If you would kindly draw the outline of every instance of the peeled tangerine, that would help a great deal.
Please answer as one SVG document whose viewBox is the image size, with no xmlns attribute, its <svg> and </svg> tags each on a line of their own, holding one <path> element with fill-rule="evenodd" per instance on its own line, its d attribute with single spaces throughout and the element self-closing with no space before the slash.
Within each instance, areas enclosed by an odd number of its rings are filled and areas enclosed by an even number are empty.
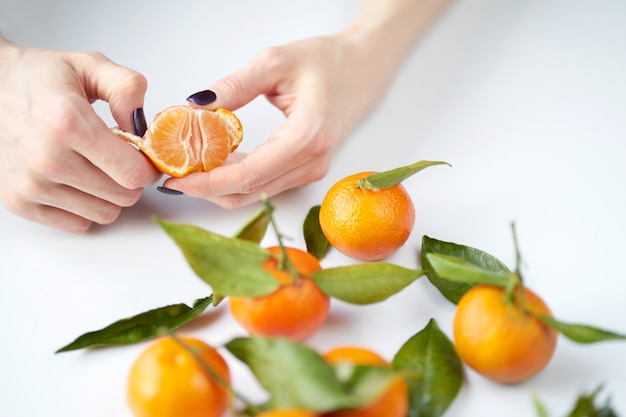
<svg viewBox="0 0 626 417">
<path fill-rule="evenodd" d="M 163 172 L 174 177 L 182 177 L 193 172 L 206 172 L 223 165 L 229 155 L 236 149 L 243 138 L 243 130 L 239 119 L 231 112 L 225 109 L 208 110 L 195 108 L 185 105 L 179 105 L 166 108 L 157 114 L 143 137 L 116 129 L 112 129 L 114 133 L 124 140 L 133 144 L 146 154 L 157 168 Z"/>
</svg>

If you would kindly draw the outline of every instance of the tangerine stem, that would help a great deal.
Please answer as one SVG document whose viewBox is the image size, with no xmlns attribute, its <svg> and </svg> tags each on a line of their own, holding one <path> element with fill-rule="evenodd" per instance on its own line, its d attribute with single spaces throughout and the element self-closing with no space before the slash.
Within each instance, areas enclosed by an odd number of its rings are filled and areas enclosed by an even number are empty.
<svg viewBox="0 0 626 417">
<path fill-rule="evenodd" d="M 262 198 L 266 212 L 267 212 L 269 219 L 278 241 L 281 252 L 282 257 L 279 261 L 278 268 L 282 270 L 288 270 L 292 278 L 292 282 L 299 285 L 299 276 L 297 271 L 290 259 L 288 255 L 285 247 L 282 241 L 282 235 L 278 229 L 273 214 L 274 209 L 266 195 L 263 195 Z"/>
<path fill-rule="evenodd" d="M 180 338 L 172 332 L 168 332 L 168 335 L 186 351 L 196 359 L 204 371 L 219 385 L 227 391 L 229 395 L 240 401 L 249 409 L 256 408 L 256 406 L 236 392 L 234 390 L 228 381 L 224 380 L 209 364 L 204 361 L 198 350 L 193 348 L 187 344 Z"/>
<path fill-rule="evenodd" d="M 513 274 L 511 274 L 512 278 L 512 284 L 509 291 L 507 289 L 509 300 L 514 303 L 515 301 L 513 293 L 518 286 L 520 287 L 519 302 L 519 306 L 522 311 L 525 312 L 527 311 L 525 300 L 524 281 L 521 271 L 522 258 L 518 240 L 515 221 L 511 220 L 511 229 L 515 251 L 515 270 Z"/>
</svg>

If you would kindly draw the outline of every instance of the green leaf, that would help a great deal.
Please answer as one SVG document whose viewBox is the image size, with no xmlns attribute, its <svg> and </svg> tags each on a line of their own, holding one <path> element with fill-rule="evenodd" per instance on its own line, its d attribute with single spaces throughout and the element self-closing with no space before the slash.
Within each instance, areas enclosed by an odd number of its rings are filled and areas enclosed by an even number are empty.
<svg viewBox="0 0 626 417">
<path fill-rule="evenodd" d="M 198 276 L 210 285 L 215 293 L 221 295 L 254 297 L 268 294 L 276 290 L 279 285 L 278 281 L 260 266 L 270 257 L 268 252 L 257 244 L 244 239 L 230 238 L 190 225 L 169 223 L 155 217 L 155 221 L 162 227 L 181 249 L 191 267 Z"/>
<path fill-rule="evenodd" d="M 337 377 L 333 369 L 319 354 L 303 345 L 282 338 L 249 337 L 232 339 L 225 347 L 238 359 L 247 364 L 260 383 L 271 396 L 267 407 L 271 408 L 284 407 L 300 407 L 317 412 L 323 412 L 344 407 L 350 402 L 343 386 Z"/>
<path fill-rule="evenodd" d="M 347 266 L 321 269 L 315 272 L 312 278 L 325 294 L 353 304 L 370 304 L 382 301 L 399 292 L 425 273 L 420 270 L 414 270 L 383 262 L 374 262 Z"/>
<path fill-rule="evenodd" d="M 480 250 L 468 246 L 460 245 L 455 243 L 438 240 L 427 236 L 423 236 L 421 252 L 421 264 L 429 280 L 441 293 L 444 297 L 456 305 L 463 294 L 473 286 L 472 284 L 465 282 L 454 281 L 441 277 L 433 268 L 428 259 L 428 254 L 436 254 L 454 256 L 462 258 L 468 262 L 484 270 L 500 274 L 507 274 L 511 272 L 508 267 L 496 258 L 489 254 Z"/>
<path fill-rule="evenodd" d="M 236 238 L 249 241 L 260 244 L 265 235 L 271 219 L 267 211 L 264 208 L 257 211 L 238 231 L 234 236 Z M 226 296 L 225 294 L 219 294 L 214 291 L 213 296 L 213 306 L 216 306 L 223 301 Z"/>
<path fill-rule="evenodd" d="M 611 408 L 608 399 L 605 404 L 600 408 L 595 404 L 600 388 L 598 388 L 590 394 L 584 394 L 579 396 L 573 408 L 570 412 L 567 417 L 617 417 L 617 415 Z"/>
<path fill-rule="evenodd" d="M 533 395 L 533 403 L 535 407 L 538 417 L 549 417 L 549 415 L 548 411 L 542 401 L 535 395 Z"/>
<path fill-rule="evenodd" d="M 409 339 L 399 350 L 393 360 L 393 366 L 407 375 L 410 402 L 409 417 L 441 417 L 459 393 L 463 383 L 463 368 L 460 360 L 456 353 L 452 343 L 439 328 L 435 320 L 431 319 L 425 328 Z"/>
<path fill-rule="evenodd" d="M 509 273 L 495 273 L 481 268 L 462 258 L 453 256 L 436 254 L 428 254 L 427 257 L 431 267 L 439 277 L 457 282 L 466 283 L 471 285 L 484 284 L 506 287 L 509 282 Z"/>
<path fill-rule="evenodd" d="M 255 243 L 260 244 L 265 235 L 270 222 L 270 217 L 264 208 L 257 211 L 242 227 L 234 236 L 236 238 L 250 241 Z"/>
<path fill-rule="evenodd" d="M 346 363 L 339 363 L 332 366 L 344 387 L 349 399 L 346 403 L 350 403 L 352 408 L 362 406 L 370 403 L 381 396 L 393 381 L 400 377 L 405 377 L 401 373 L 391 367 L 383 366 L 363 366 Z"/>
<path fill-rule="evenodd" d="M 304 238 L 308 252 L 315 256 L 320 261 L 325 255 L 330 247 L 329 243 L 320 226 L 319 219 L 320 206 L 318 205 L 312 207 L 309 211 L 305 219 L 303 226 L 303 232 Z"/>
<path fill-rule="evenodd" d="M 542 314 L 539 318 L 544 322 L 571 340 L 578 343 L 584 344 L 588 344 L 605 341 L 616 340 L 626 340 L 626 335 L 620 334 L 588 325 L 578 324 L 571 324 L 562 322 Z"/>
<path fill-rule="evenodd" d="M 370 174 L 365 180 L 365 184 L 362 184 L 367 188 L 391 188 L 399 184 L 407 178 L 428 167 L 436 165 L 446 165 L 451 166 L 449 163 L 441 161 L 418 161 L 418 162 L 405 166 L 382 172 Z"/>
<path fill-rule="evenodd" d="M 203 312 L 212 302 L 212 296 L 195 300 L 192 307 L 182 304 L 170 305 L 150 310 L 132 317 L 119 320 L 99 330 L 83 334 L 69 344 L 59 349 L 56 353 L 65 352 L 85 348 L 131 344 L 140 342 L 169 332 L 189 322 Z"/>
</svg>

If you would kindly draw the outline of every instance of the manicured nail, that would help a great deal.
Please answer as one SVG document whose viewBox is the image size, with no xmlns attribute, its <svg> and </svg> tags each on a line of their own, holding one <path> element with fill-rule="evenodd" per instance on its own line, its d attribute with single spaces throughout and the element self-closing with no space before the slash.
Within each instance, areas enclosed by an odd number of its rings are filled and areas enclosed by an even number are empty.
<svg viewBox="0 0 626 417">
<path fill-rule="evenodd" d="M 132 119 L 134 134 L 138 136 L 143 137 L 147 129 L 147 125 L 144 113 L 143 108 L 138 108 L 133 111 L 132 115 Z"/>
<path fill-rule="evenodd" d="M 157 190 L 162 193 L 164 194 L 171 195 L 183 195 L 184 193 L 180 191 L 171 189 L 166 187 L 161 186 L 157 186 Z"/>
<path fill-rule="evenodd" d="M 216 93 L 210 90 L 204 90 L 193 94 L 188 97 L 187 100 L 195 104 L 200 106 L 204 106 L 213 103 L 217 98 Z"/>
</svg>

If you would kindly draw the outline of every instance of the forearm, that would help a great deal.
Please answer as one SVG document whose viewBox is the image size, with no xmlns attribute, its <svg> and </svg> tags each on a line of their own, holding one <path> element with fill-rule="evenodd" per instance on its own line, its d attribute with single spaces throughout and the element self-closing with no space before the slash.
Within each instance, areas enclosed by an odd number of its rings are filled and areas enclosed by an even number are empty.
<svg viewBox="0 0 626 417">
<path fill-rule="evenodd" d="M 417 42 L 452 0 L 363 0 L 357 11 L 352 23 L 348 29 L 354 36 L 360 37 L 370 50 L 380 53 L 391 63 L 399 65 L 413 48 Z"/>
</svg>

